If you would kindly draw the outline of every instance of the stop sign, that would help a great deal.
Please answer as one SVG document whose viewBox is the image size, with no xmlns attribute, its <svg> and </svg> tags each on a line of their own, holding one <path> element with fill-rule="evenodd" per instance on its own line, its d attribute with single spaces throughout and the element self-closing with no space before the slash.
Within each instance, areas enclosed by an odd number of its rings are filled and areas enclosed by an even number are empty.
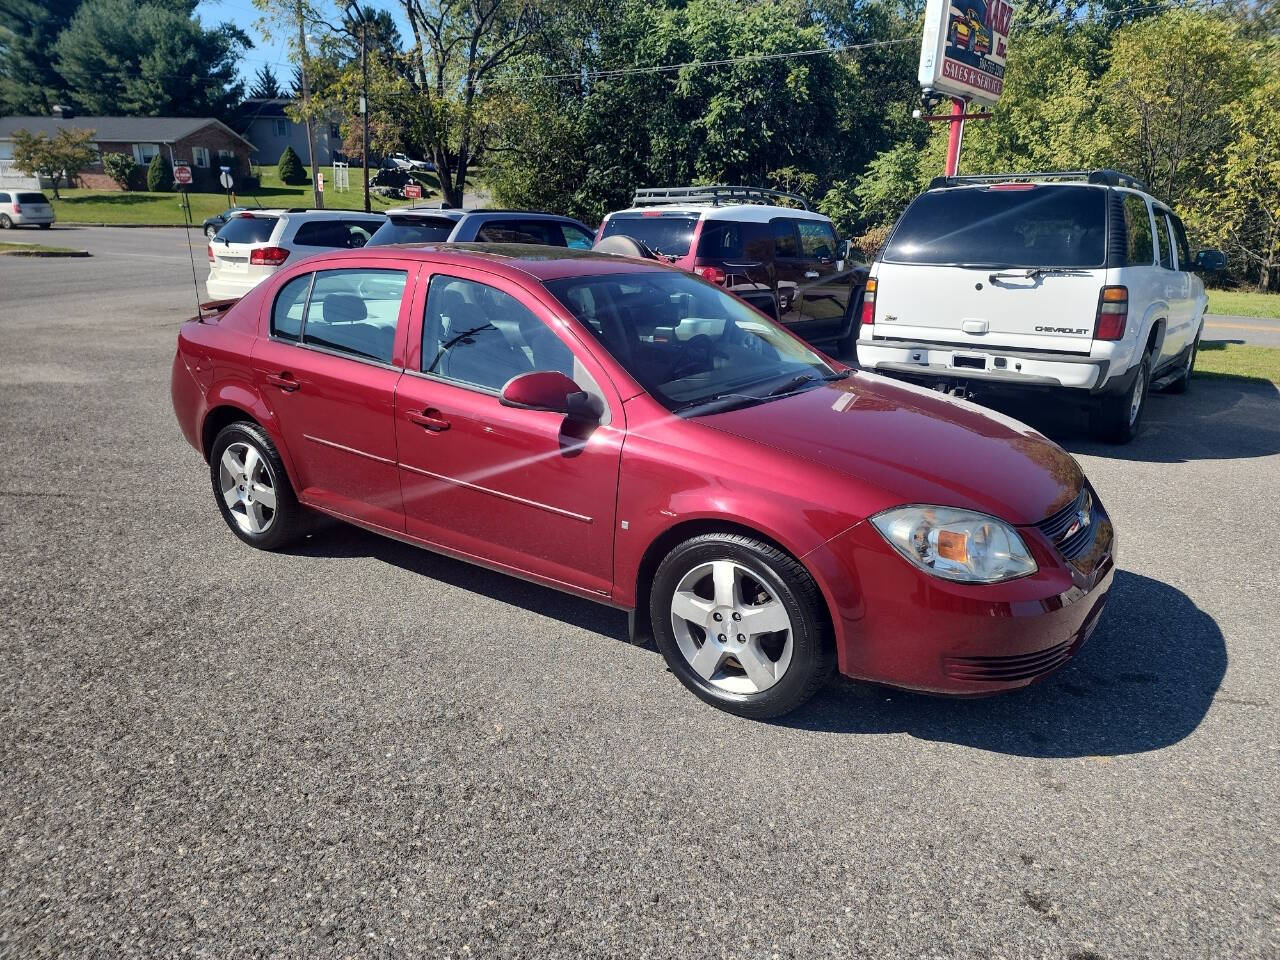
<svg viewBox="0 0 1280 960">
<path fill-rule="evenodd" d="M 174 182 L 181 185 L 189 185 L 192 181 L 192 172 L 190 167 L 186 165 L 175 165 L 173 170 Z"/>
</svg>

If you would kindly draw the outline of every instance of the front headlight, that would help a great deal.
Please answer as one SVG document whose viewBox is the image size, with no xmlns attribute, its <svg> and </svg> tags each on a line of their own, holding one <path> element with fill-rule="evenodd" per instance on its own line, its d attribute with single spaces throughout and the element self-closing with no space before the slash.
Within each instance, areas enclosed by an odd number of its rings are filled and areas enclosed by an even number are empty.
<svg viewBox="0 0 1280 960">
<path fill-rule="evenodd" d="M 1013 527 L 995 518 L 974 512 L 946 507 L 917 505 L 891 509 L 871 518 L 872 524 L 898 552 L 923 570 L 949 580 L 974 583 L 993 583 L 1019 578 L 1035 572 L 1037 567 L 1019 534 Z"/>
</svg>

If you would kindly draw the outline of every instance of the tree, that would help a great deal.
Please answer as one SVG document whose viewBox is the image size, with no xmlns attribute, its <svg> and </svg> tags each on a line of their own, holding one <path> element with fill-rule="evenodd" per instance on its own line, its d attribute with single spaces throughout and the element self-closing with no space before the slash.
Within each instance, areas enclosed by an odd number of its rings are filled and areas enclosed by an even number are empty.
<svg viewBox="0 0 1280 960">
<path fill-rule="evenodd" d="M 53 138 L 43 132 L 32 134 L 22 128 L 13 132 L 13 162 L 18 169 L 30 175 L 46 178 L 52 182 L 55 197 L 59 197 L 59 182 L 64 173 L 72 175 L 95 161 L 95 152 L 91 146 L 94 130 L 63 128 Z"/>
<path fill-rule="evenodd" d="M 277 77 L 269 64 L 263 64 L 256 73 L 248 94 L 249 98 L 262 99 L 277 99 L 284 96 Z"/>
<path fill-rule="evenodd" d="M 1108 152 L 1110 160 L 1143 179 L 1156 194 L 1172 204 L 1211 177 L 1213 157 L 1218 156 L 1232 136 L 1231 104 L 1251 86 L 1251 49 L 1230 21 L 1210 13 L 1183 10 L 1132 23 L 1118 31 L 1111 46 L 1110 65 L 1099 83 L 1100 111 L 1109 136 Z"/>
<path fill-rule="evenodd" d="M 282 182 L 289 185 L 301 184 L 306 182 L 306 177 L 302 163 L 298 155 L 291 146 L 287 145 L 278 162 L 278 172 Z"/>
<path fill-rule="evenodd" d="M 7 110 L 21 114 L 49 115 L 53 105 L 61 101 L 66 93 L 62 78 L 57 69 L 54 48 L 56 39 L 71 21 L 84 0 L 0 0 L 0 34 L 11 31 L 4 39 L 4 61 L 0 76 L 0 102 L 7 104 Z"/>
<path fill-rule="evenodd" d="M 168 163 L 162 153 L 157 152 L 149 163 L 146 176 L 147 189 L 151 192 L 165 192 L 172 189 L 172 173 Z"/>
<path fill-rule="evenodd" d="M 87 114 L 146 116 L 228 116 L 243 97 L 243 84 L 236 79 L 238 57 L 251 43 L 240 29 L 229 23 L 207 30 L 193 13 L 196 0 L 97 0 L 83 5 L 55 43 L 57 66 L 64 82 Z"/>
<path fill-rule="evenodd" d="M 1221 245 L 1248 265 L 1250 272 L 1257 271 L 1257 288 L 1261 293 L 1280 286 L 1280 80 L 1272 74 L 1247 96 L 1233 103 L 1230 110 L 1233 137 L 1217 166 L 1218 176 L 1215 183 L 1197 196 L 1188 213 L 1189 224 L 1197 233 Z"/>
<path fill-rule="evenodd" d="M 131 189 L 133 174 L 135 167 L 134 159 L 129 155 L 121 153 L 107 153 L 102 156 L 102 162 L 104 170 L 121 189 L 127 191 Z"/>
</svg>

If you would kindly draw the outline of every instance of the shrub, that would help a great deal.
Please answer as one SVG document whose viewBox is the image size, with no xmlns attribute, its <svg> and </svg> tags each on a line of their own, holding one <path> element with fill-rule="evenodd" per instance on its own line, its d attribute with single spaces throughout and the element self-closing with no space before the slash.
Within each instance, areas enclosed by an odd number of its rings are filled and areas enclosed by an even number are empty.
<svg viewBox="0 0 1280 960">
<path fill-rule="evenodd" d="M 290 185 L 298 185 L 306 182 L 306 175 L 301 161 L 298 155 L 291 146 L 287 146 L 282 154 L 278 163 L 278 172 L 282 183 Z"/>
<path fill-rule="evenodd" d="M 128 155 L 120 153 L 109 153 L 103 155 L 102 160 L 104 170 L 121 189 L 126 191 L 131 189 L 131 179 L 135 165 L 133 158 Z"/>
<path fill-rule="evenodd" d="M 164 192 L 172 189 L 172 174 L 167 161 L 160 152 L 153 156 L 147 170 L 146 180 L 148 192 Z"/>
<path fill-rule="evenodd" d="M 887 240 L 892 224 L 882 224 L 870 228 L 863 234 L 852 239 L 853 246 L 862 256 L 864 262 L 871 263 L 876 257 Z"/>
</svg>

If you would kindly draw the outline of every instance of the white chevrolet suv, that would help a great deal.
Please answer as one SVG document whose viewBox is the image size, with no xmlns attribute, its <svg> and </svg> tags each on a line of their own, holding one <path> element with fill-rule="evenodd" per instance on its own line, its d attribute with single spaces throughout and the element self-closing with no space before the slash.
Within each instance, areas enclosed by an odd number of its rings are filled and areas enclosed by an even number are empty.
<svg viewBox="0 0 1280 960">
<path fill-rule="evenodd" d="M 341 210 L 314 210 L 292 208 L 246 210 L 232 215 L 219 230 L 208 245 L 210 269 L 206 287 L 211 300 L 238 299 L 286 264 L 323 251 L 362 248 L 386 219 L 383 214 Z"/>
<path fill-rule="evenodd" d="M 1166 205 L 1150 196 L 1140 182 L 1112 170 L 940 178 L 902 214 L 872 267 L 863 305 L 856 355 L 862 368 L 964 393 L 1013 389 L 1087 402 L 1094 434 L 1107 441 L 1128 442 L 1140 428 L 1148 388 L 1156 384 L 1183 391 L 1194 365 L 1207 299 L 1198 271 L 1222 269 L 1223 253 L 1207 249 L 1192 258 L 1182 223 Z"/>
</svg>

